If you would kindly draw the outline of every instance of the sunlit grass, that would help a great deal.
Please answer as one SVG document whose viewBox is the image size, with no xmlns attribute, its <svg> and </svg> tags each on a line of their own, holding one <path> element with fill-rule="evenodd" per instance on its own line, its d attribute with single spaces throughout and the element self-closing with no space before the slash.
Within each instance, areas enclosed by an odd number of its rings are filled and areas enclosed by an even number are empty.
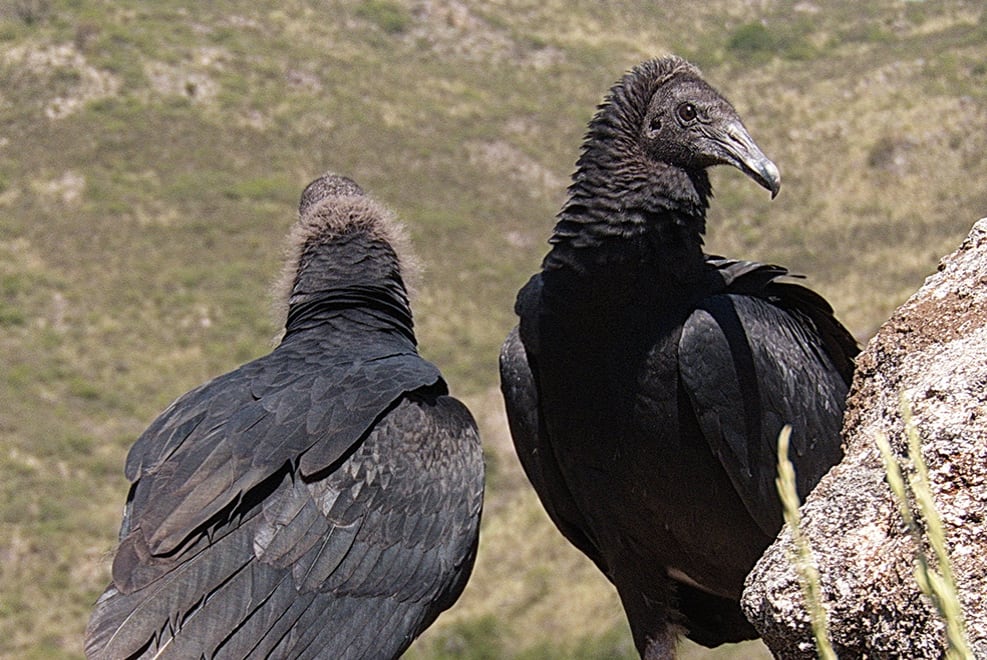
<svg viewBox="0 0 987 660">
<path fill-rule="evenodd" d="M 823 605 L 819 573 L 814 563 L 810 546 L 800 529 L 801 517 L 799 508 L 800 504 L 795 483 L 795 470 L 788 456 L 791 427 L 786 425 L 779 434 L 778 443 L 778 475 L 776 479 L 776 485 L 783 507 L 785 524 L 792 537 L 795 547 L 792 559 L 799 574 L 800 584 L 810 618 L 818 655 L 821 660 L 836 660 L 836 655 L 829 639 L 826 609 Z"/>
<path fill-rule="evenodd" d="M 756 139 L 781 168 L 785 185 L 774 203 L 739 173 L 717 170 L 708 237 L 711 250 L 738 257 L 780 262 L 808 275 L 855 331 L 874 329 L 983 213 L 987 195 L 966 181 L 983 162 L 987 70 L 981 66 L 984 23 L 963 3 L 945 3 L 940 12 L 879 2 L 864 15 L 853 5 L 824 7 L 810 17 L 723 0 L 691 5 L 688 14 L 659 4 L 513 0 L 455 11 L 438 2 L 426 16 L 405 2 L 157 3 L 53 0 L 31 25 L 0 11 L 0 122 L 0 456 L 6 497 L 0 507 L 0 656 L 79 657 L 86 612 L 105 582 L 126 486 L 121 467 L 128 445 L 178 394 L 267 350 L 277 330 L 267 295 L 279 266 L 281 242 L 304 184 L 327 168 L 351 175 L 407 222 L 426 271 L 416 310 L 422 351 L 445 371 L 455 392 L 478 402 L 478 417 L 503 419 L 495 388 L 498 345 L 513 324 L 513 295 L 538 266 L 588 118 L 610 83 L 643 57 L 674 51 L 700 58 L 708 78 L 738 105 Z M 436 624 L 435 635 L 462 624 L 478 640 L 493 628 L 503 655 L 551 654 L 555 640 L 569 637 L 564 650 L 626 648 L 626 624 L 611 586 L 555 532 L 530 492 L 509 515 L 514 497 L 528 488 L 508 451 L 499 454 L 479 567 L 461 604 Z M 42 110 L 56 96 L 78 93 L 90 68 L 119 80 L 116 95 L 93 99 L 62 120 L 47 119 Z M 730 37 L 760 19 L 794 44 L 795 51 L 738 58 Z M 47 71 L 9 54 L 16 51 L 67 54 Z M 530 608 L 489 609 L 500 587 Z M 85 179 L 77 198 L 55 185 L 75 176 Z M 49 503 L 69 487 L 77 507 Z M 485 440 L 502 424 L 485 423 Z M 906 137 L 916 144 L 895 153 Z"/>
<path fill-rule="evenodd" d="M 875 439 L 883 460 L 888 484 L 916 549 L 914 577 L 921 591 L 931 600 L 945 625 L 947 642 L 946 657 L 952 660 L 970 660 L 974 657 L 964 630 L 963 615 L 946 543 L 945 531 L 933 498 L 928 469 L 922 456 L 921 440 L 907 399 L 902 395 L 901 407 L 908 447 L 909 476 L 907 480 L 886 435 L 880 433 Z M 788 457 L 791 427 L 785 425 L 778 438 L 778 473 L 776 484 L 783 507 L 785 523 L 794 544 L 791 560 L 796 568 L 819 659 L 835 660 L 836 656 L 830 640 L 826 609 L 823 602 L 820 574 L 813 561 L 811 548 L 800 528 L 801 521 L 800 504 L 796 490 L 794 469 Z M 933 551 L 933 558 L 925 552 L 926 538 Z"/>
<path fill-rule="evenodd" d="M 908 457 L 911 469 L 907 480 L 886 436 L 882 434 L 875 438 L 887 472 L 887 480 L 916 549 L 914 576 L 921 590 L 932 602 L 946 626 L 947 647 L 945 656 L 950 660 L 972 660 L 974 656 L 964 630 L 963 616 L 946 544 L 946 537 L 941 518 L 934 502 L 928 471 L 922 454 L 921 441 L 908 400 L 902 395 L 901 411 L 908 443 Z M 926 538 L 933 551 L 932 558 L 924 551 Z"/>
</svg>

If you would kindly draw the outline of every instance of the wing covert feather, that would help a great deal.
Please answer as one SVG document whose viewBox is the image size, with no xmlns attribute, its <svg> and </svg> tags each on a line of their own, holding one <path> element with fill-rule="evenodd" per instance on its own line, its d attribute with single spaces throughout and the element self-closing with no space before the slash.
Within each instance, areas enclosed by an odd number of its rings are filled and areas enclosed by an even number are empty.
<svg viewBox="0 0 987 660">
<path fill-rule="evenodd" d="M 483 487 L 483 460 L 475 422 L 464 406 L 450 397 L 412 394 L 400 400 L 337 466 L 311 481 L 284 465 L 278 478 L 265 482 L 268 493 L 245 497 L 220 525 L 166 559 L 150 558 L 139 527 L 124 541 L 140 548 L 144 561 L 158 562 L 153 579 L 127 594 L 111 588 L 100 601 L 90 629 L 88 650 L 118 657 L 146 648 L 165 657 L 198 656 L 202 649 L 213 649 L 218 657 L 261 657 L 269 653 L 301 657 L 345 658 L 397 654 L 461 593 L 475 557 Z M 367 628 L 378 631 L 382 616 L 400 634 L 385 636 L 366 633 Z M 333 621 L 333 626 L 318 624 L 305 631 L 306 622 Z M 382 650 L 381 644 L 393 645 L 393 653 Z"/>
<path fill-rule="evenodd" d="M 723 465 L 751 515 L 768 535 L 773 535 L 781 525 L 781 510 L 774 483 L 777 463 L 777 436 L 784 424 L 792 424 L 792 459 L 797 471 L 800 496 L 804 497 L 827 469 L 841 459 L 840 432 L 847 384 L 822 347 L 820 340 L 805 320 L 759 297 L 723 294 L 707 298 L 685 322 L 679 344 L 679 372 L 706 440 Z"/>
<path fill-rule="evenodd" d="M 348 362 L 330 370 L 304 361 L 305 353 L 322 350 L 319 345 L 305 346 L 298 341 L 285 356 L 277 351 L 200 387 L 176 401 L 140 438 L 128 456 L 127 477 L 140 483 L 135 488 L 132 526 L 142 525 L 154 554 L 171 553 L 214 516 L 287 463 L 297 463 L 305 477 L 324 469 L 344 455 L 372 425 L 375 419 L 405 392 L 442 382 L 436 367 L 414 355 L 401 354 L 359 361 L 360 369 Z"/>
<path fill-rule="evenodd" d="M 511 434 L 517 455 L 528 478 L 549 516 L 565 537 L 598 565 L 603 572 L 607 572 L 601 554 L 590 536 L 591 532 L 566 485 L 553 452 L 550 439 L 540 419 L 538 389 L 529 360 L 535 359 L 526 350 L 519 328 L 515 327 L 504 342 L 500 355 L 500 380 Z"/>
</svg>

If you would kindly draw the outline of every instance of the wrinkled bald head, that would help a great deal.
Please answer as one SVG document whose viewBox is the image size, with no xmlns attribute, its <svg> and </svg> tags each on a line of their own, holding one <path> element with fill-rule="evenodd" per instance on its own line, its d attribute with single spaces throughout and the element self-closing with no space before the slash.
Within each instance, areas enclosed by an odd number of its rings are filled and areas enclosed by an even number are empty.
<svg viewBox="0 0 987 660">
<path fill-rule="evenodd" d="M 590 123 L 580 164 L 587 172 L 605 171 L 614 194 L 636 195 L 668 174 L 670 167 L 691 173 L 697 180 L 706 176 L 701 172 L 711 166 L 723 164 L 735 167 L 776 196 L 780 185 L 778 169 L 763 153 L 751 137 L 733 106 L 704 80 L 699 69 L 679 57 L 668 56 L 644 62 L 635 67 L 613 86 Z"/>
</svg>

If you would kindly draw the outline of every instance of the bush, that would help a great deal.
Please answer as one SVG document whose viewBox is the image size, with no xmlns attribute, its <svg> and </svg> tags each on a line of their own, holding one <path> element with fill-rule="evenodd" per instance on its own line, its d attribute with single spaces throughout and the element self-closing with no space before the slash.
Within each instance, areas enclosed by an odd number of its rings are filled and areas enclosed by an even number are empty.
<svg viewBox="0 0 987 660">
<path fill-rule="evenodd" d="M 396 34 L 404 32 L 412 20 L 410 14 L 404 6 L 398 3 L 387 0 L 364 0 L 356 10 L 357 16 L 373 23 L 389 34 Z"/>
<path fill-rule="evenodd" d="M 759 22 L 753 22 L 742 25 L 735 30 L 728 41 L 728 49 L 740 53 L 751 54 L 763 52 L 773 52 L 779 48 L 778 38 L 763 24 Z"/>
<path fill-rule="evenodd" d="M 809 60 L 815 53 L 814 48 L 805 38 L 803 29 L 799 26 L 784 25 L 770 28 L 761 22 L 751 22 L 740 26 L 731 33 L 726 47 L 735 54 L 748 59 L 759 59 L 774 55 L 793 60 Z"/>
</svg>

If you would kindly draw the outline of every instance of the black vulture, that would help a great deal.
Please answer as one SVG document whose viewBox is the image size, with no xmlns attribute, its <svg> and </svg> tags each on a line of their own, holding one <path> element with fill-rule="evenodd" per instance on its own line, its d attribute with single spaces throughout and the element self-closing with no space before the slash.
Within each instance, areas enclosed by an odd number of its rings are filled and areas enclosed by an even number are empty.
<svg viewBox="0 0 987 660">
<path fill-rule="evenodd" d="M 403 275 L 409 259 L 401 248 L 403 232 L 392 216 L 349 179 L 328 174 L 310 184 L 301 197 L 299 219 L 290 233 L 284 281 L 288 315 L 282 340 L 270 353 L 182 395 L 139 436 L 126 461 L 126 475 L 131 482 L 109 586 L 97 602 L 86 633 L 86 656 L 102 658 L 391 658 L 399 656 L 461 594 L 474 564 L 482 502 L 483 461 L 476 425 L 468 410 L 449 394 L 437 367 L 419 357 Z"/>
<path fill-rule="evenodd" d="M 781 182 L 777 168 L 755 144 L 733 107 L 687 61 L 671 56 L 640 63 L 614 85 L 592 119 L 541 270 L 519 292 L 515 308 L 520 320 L 501 350 L 501 384 L 516 450 L 524 469 L 554 523 L 569 541 L 591 558 L 617 589 L 640 654 L 647 659 L 673 657 L 679 632 L 707 647 L 757 637 L 737 605 L 745 577 L 783 524 L 774 484 L 778 433 L 785 423 L 793 425 L 793 456 L 803 497 L 841 456 L 840 428 L 857 345 L 822 297 L 788 278 L 782 267 L 705 255 L 702 238 L 711 190 L 707 167 L 732 164 L 775 195 Z"/>
</svg>

